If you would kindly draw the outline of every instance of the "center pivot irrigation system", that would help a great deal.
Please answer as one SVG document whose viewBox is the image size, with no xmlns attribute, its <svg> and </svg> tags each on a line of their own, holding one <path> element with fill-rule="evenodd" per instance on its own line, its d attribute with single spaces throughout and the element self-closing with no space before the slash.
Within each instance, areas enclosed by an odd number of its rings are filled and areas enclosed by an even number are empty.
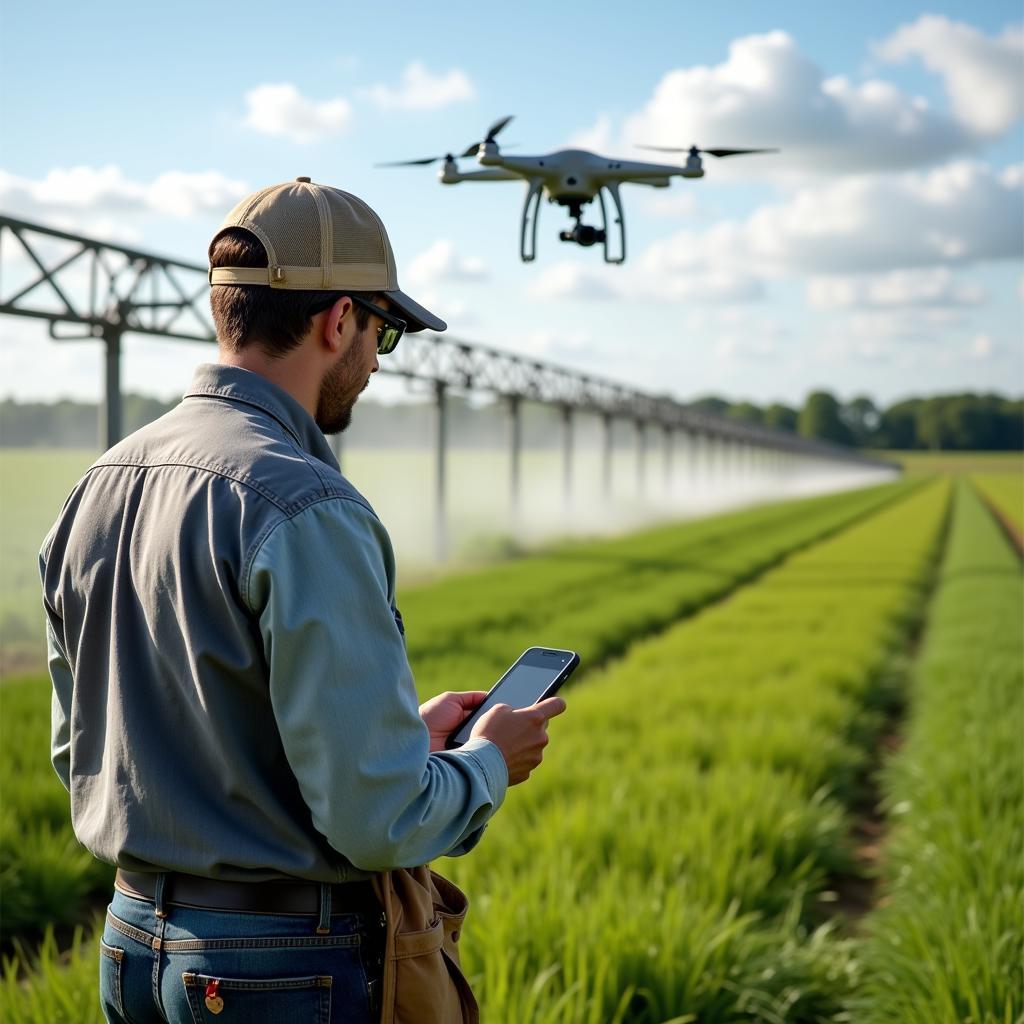
<svg viewBox="0 0 1024 1024">
<path fill-rule="evenodd" d="M 446 557 L 446 457 L 448 445 L 447 391 L 486 392 L 507 402 L 510 427 L 510 504 L 516 516 L 521 498 L 522 403 L 535 402 L 560 410 L 562 424 L 563 486 L 566 503 L 571 500 L 573 480 L 573 424 L 578 413 L 598 416 L 603 424 L 603 488 L 608 497 L 612 486 L 612 426 L 617 419 L 635 426 L 638 494 L 646 491 L 645 456 L 650 433 L 661 431 L 666 489 L 672 485 L 674 440 L 685 440 L 690 474 L 696 473 L 698 453 L 706 473 L 731 474 L 792 470 L 796 465 L 898 472 L 893 464 L 865 457 L 857 451 L 694 411 L 669 397 L 649 394 L 609 381 L 487 347 L 431 334 L 407 334 L 395 352 L 381 361 L 381 372 L 431 384 L 436 406 L 435 498 L 438 558 Z M 105 347 L 105 381 L 100 430 L 105 448 L 122 438 L 121 361 L 123 336 L 130 333 L 212 343 L 216 341 L 209 314 L 207 267 L 166 258 L 0 215 L 0 313 L 46 320 L 50 335 L 55 341 L 99 340 Z M 11 287 L 5 281 L 12 267 L 29 265 Z"/>
</svg>

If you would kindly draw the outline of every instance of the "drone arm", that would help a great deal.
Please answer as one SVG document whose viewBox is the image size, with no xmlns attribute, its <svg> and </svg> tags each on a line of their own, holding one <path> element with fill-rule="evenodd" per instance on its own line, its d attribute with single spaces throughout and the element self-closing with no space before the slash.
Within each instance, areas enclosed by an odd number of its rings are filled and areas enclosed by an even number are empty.
<svg viewBox="0 0 1024 1024">
<path fill-rule="evenodd" d="M 444 184 L 455 184 L 465 181 L 513 181 L 522 180 L 521 176 L 502 169 L 484 169 L 474 171 L 462 172 L 457 170 L 453 172 L 443 171 L 439 179 Z"/>
<path fill-rule="evenodd" d="M 536 241 L 540 202 L 543 184 L 543 180 L 539 178 L 529 179 L 522 215 L 521 230 L 521 261 L 526 262 L 533 262 L 536 257 L 537 245 Z M 529 231 L 530 237 L 530 245 L 527 249 L 527 235 Z"/>
</svg>

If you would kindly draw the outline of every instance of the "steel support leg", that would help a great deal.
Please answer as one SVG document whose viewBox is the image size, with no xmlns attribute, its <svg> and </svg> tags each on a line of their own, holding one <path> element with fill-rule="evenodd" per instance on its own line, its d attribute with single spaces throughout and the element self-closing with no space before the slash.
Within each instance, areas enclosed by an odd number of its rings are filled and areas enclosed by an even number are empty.
<svg viewBox="0 0 1024 1024">
<path fill-rule="evenodd" d="M 104 450 L 108 449 L 121 440 L 123 428 L 121 381 L 121 345 L 122 331 L 117 328 L 106 328 L 103 334 L 105 349 L 105 378 L 103 408 L 101 424 L 101 438 Z"/>
<path fill-rule="evenodd" d="M 340 470 L 344 473 L 343 460 L 343 452 L 344 448 L 342 436 L 342 432 L 339 431 L 329 437 L 330 446 L 337 460 Z"/>
<path fill-rule="evenodd" d="M 571 406 L 564 406 L 562 410 L 563 426 L 563 503 L 567 512 L 570 508 L 572 503 L 573 465 L 573 414 Z"/>
<path fill-rule="evenodd" d="M 663 430 L 664 484 L 666 497 L 671 497 L 672 493 L 673 446 L 673 442 L 674 438 L 672 428 L 664 425 Z"/>
<path fill-rule="evenodd" d="M 646 435 L 645 424 L 640 420 L 636 420 L 636 427 L 637 453 L 637 490 L 640 497 L 644 497 L 645 487 L 645 461 Z"/>
<path fill-rule="evenodd" d="M 509 399 L 510 427 L 510 500 L 512 520 L 515 526 L 519 525 L 521 517 L 521 446 L 522 434 L 521 411 L 521 400 L 517 395 Z"/>
<path fill-rule="evenodd" d="M 435 381 L 436 416 L 436 493 L 435 500 L 436 556 L 439 561 L 446 561 L 448 553 L 448 543 L 446 513 L 446 464 L 447 432 L 446 386 L 443 381 Z"/>
<path fill-rule="evenodd" d="M 606 413 L 603 418 L 602 478 L 604 499 L 610 502 L 612 491 L 612 467 L 613 445 L 613 417 Z"/>
</svg>

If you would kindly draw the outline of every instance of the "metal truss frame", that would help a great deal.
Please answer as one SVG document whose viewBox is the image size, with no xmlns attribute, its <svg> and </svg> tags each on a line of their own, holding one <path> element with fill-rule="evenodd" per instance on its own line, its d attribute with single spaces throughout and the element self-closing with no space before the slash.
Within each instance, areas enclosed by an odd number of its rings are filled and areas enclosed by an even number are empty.
<svg viewBox="0 0 1024 1024">
<path fill-rule="evenodd" d="M 207 307 L 207 268 L 67 232 L 0 214 L 0 313 L 48 320 L 50 336 L 59 341 L 98 339 L 106 343 L 105 442 L 112 445 L 120 436 L 120 362 L 122 334 L 137 333 L 187 341 L 212 342 L 216 340 Z M 523 400 L 560 407 L 568 418 L 574 411 L 634 421 L 639 430 L 656 425 L 667 431 L 680 430 L 690 435 L 835 461 L 882 467 L 891 465 L 849 449 L 692 410 L 669 397 L 649 394 L 617 383 L 492 348 L 432 334 L 407 334 L 399 348 L 380 363 L 382 372 L 433 383 L 440 404 L 447 389 L 485 391 L 509 400 L 515 410 Z M 4 282 L 4 265 L 14 244 L 35 268 L 27 283 L 21 280 L 8 294 Z M 59 327 L 79 325 L 83 333 L 65 334 Z M 57 243 L 65 247 L 57 256 L 46 251 Z"/>
</svg>

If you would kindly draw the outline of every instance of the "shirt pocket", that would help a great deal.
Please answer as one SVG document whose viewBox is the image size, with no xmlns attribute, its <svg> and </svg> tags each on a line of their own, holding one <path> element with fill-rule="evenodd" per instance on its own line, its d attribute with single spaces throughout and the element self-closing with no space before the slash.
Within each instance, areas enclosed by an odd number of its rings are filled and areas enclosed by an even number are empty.
<svg viewBox="0 0 1024 1024">
<path fill-rule="evenodd" d="M 313 975 L 297 977 L 259 978 L 236 978 L 186 972 L 181 974 L 194 1024 L 251 1024 L 258 1021 L 262 1024 L 326 1024 L 330 1021 L 332 979 L 331 975 Z"/>
</svg>

